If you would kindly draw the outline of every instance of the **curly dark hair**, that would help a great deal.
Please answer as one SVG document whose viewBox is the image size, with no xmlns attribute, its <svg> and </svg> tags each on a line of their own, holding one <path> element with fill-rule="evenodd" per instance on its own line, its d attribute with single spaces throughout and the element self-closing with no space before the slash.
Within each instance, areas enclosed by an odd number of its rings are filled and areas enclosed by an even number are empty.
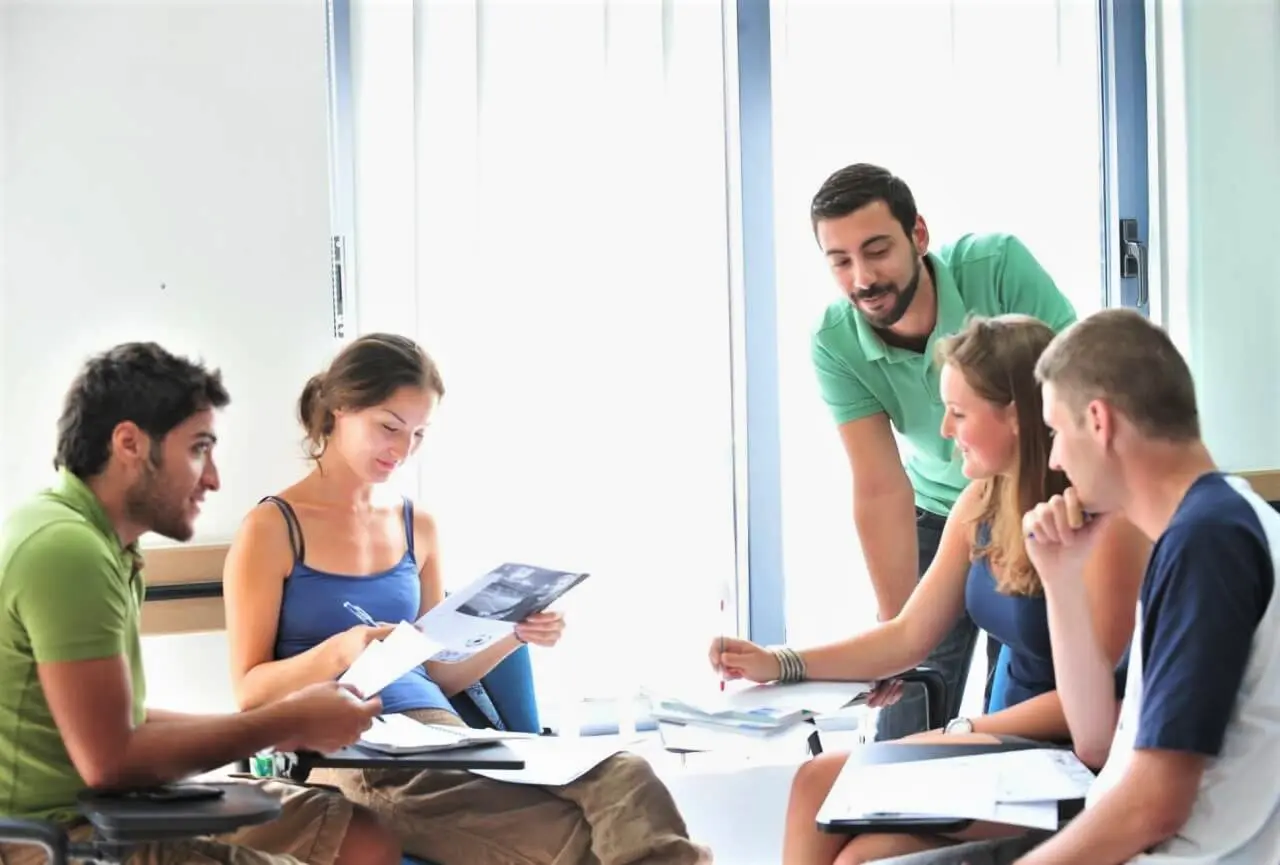
<svg viewBox="0 0 1280 865">
<path fill-rule="evenodd" d="M 68 389 L 59 420 L 54 468 L 64 468 L 82 479 L 98 476 L 108 463 L 113 432 L 121 422 L 131 421 L 152 439 L 153 453 L 157 453 L 161 441 L 173 429 L 199 411 L 226 407 L 230 399 L 219 372 L 172 354 L 154 342 L 125 342 L 89 359 Z"/>
</svg>

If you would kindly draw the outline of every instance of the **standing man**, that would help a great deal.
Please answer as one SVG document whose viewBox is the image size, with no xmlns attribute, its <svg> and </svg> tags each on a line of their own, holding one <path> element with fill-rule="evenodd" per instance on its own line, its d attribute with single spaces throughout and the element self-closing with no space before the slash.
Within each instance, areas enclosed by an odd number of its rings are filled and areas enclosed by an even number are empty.
<svg viewBox="0 0 1280 865">
<path fill-rule="evenodd" d="M 876 597 L 879 621 L 896 617 L 935 555 L 947 514 L 965 485 L 959 456 L 940 430 L 944 411 L 933 353 L 937 340 L 958 331 L 970 315 L 1029 314 L 1060 331 L 1075 320 L 1074 308 L 1023 244 L 1010 235 L 968 235 L 930 252 L 929 232 L 906 183 L 882 167 L 856 163 L 836 172 L 823 183 L 811 205 L 812 228 L 844 297 L 829 306 L 813 336 L 812 352 L 821 392 L 834 417 L 852 470 L 854 521 Z M 958 716 L 977 630 L 966 614 L 927 661 L 948 680 L 948 719 Z M 923 694 L 912 693 L 880 714 L 877 740 L 893 739 L 922 730 L 926 716 Z M 988 697 L 999 644 L 988 642 Z M 904 465 L 894 435 L 895 430 L 912 448 Z M 947 729 L 963 732 L 968 722 L 957 718 Z"/>
</svg>

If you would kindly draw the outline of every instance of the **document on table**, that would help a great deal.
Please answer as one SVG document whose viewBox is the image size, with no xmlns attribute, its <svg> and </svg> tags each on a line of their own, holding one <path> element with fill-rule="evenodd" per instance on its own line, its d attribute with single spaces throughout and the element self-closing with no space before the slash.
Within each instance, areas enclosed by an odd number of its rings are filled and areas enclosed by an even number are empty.
<svg viewBox="0 0 1280 865">
<path fill-rule="evenodd" d="M 658 720 L 691 725 L 701 725 L 733 730 L 738 733 L 773 734 L 806 720 L 840 709 L 867 693 L 871 688 L 870 683 L 809 681 L 795 684 L 763 684 L 731 683 L 726 691 L 712 690 L 712 683 L 688 693 L 672 694 L 648 691 L 653 716 Z"/>
<path fill-rule="evenodd" d="M 524 769 L 482 770 L 469 770 L 474 774 L 495 780 L 511 783 L 545 786 L 562 786 L 573 782 L 607 759 L 627 749 L 633 742 L 610 737 L 563 738 L 552 736 L 542 736 L 506 742 L 507 747 L 525 761 Z"/>
<path fill-rule="evenodd" d="M 370 728 L 360 737 L 359 744 L 367 748 L 390 754 L 417 754 L 474 747 L 521 738 L 532 738 L 536 734 L 488 729 L 474 729 L 464 726 L 459 726 L 421 723 L 405 715 L 392 714 L 378 717 Z"/>
<path fill-rule="evenodd" d="M 372 641 L 339 679 L 339 683 L 351 685 L 365 698 L 372 697 L 393 682 L 423 663 L 443 648 L 441 644 L 429 638 L 411 624 L 401 621 L 385 639 Z"/>
<path fill-rule="evenodd" d="M 1094 775 L 1070 752 L 1054 749 L 1032 749 L 897 763 L 862 765 L 852 761 L 843 768 L 818 814 L 819 822 L 912 817 L 952 817 L 1052 829 L 1058 826 L 1058 801 L 1084 798 Z"/>
</svg>

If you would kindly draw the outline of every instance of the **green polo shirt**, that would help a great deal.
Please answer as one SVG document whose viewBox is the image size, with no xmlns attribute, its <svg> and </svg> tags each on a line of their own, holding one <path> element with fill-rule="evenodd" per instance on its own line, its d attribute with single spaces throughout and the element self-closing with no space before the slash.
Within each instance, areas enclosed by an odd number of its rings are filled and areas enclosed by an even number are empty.
<svg viewBox="0 0 1280 865">
<path fill-rule="evenodd" d="M 54 486 L 13 511 L 0 529 L 0 705 L 0 814 L 66 820 L 73 818 L 76 795 L 86 787 L 67 752 L 40 685 L 35 665 L 124 656 L 132 677 L 132 713 L 134 725 L 143 723 L 145 694 L 139 622 L 144 589 L 133 548 L 123 548 L 99 500 L 82 481 L 63 470 Z"/>
<path fill-rule="evenodd" d="M 946 515 L 967 482 L 962 473 L 961 461 L 951 442 L 942 437 L 943 406 L 940 394 L 939 370 L 933 360 L 937 341 L 960 330 L 970 315 L 994 316 L 1010 312 L 1035 316 L 1058 332 L 1076 320 L 1076 311 L 1020 240 L 1008 235 L 967 235 L 929 255 L 937 293 L 937 320 L 923 354 L 886 344 L 846 298 L 830 304 L 812 338 L 812 354 L 822 395 L 839 425 L 884 411 L 912 448 L 905 464 L 919 508 Z"/>
</svg>

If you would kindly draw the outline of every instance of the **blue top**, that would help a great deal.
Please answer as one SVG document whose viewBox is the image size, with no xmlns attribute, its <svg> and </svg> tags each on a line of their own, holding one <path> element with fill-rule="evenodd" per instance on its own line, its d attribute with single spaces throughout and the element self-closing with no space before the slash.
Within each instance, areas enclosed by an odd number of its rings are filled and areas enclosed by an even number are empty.
<svg viewBox="0 0 1280 865">
<path fill-rule="evenodd" d="M 305 546 L 299 521 L 291 506 L 281 498 L 268 497 L 281 511 L 288 525 L 295 562 L 284 583 L 275 650 L 276 659 L 293 657 L 360 622 L 343 605 L 344 600 L 361 607 L 377 621 L 391 623 L 416 620 L 421 605 L 421 584 L 414 550 L 412 503 L 406 499 L 403 507 L 407 546 L 404 556 L 389 569 L 369 575 L 341 575 L 315 569 L 305 564 Z M 385 714 L 417 709 L 454 710 L 438 685 L 429 678 L 423 666 L 419 666 L 385 688 L 380 694 Z"/>
<path fill-rule="evenodd" d="M 987 712 L 995 712 L 1056 689 L 1046 603 L 1042 594 L 1033 596 L 1003 594 L 999 592 L 988 558 L 984 556 L 972 562 L 967 578 L 965 598 L 967 611 L 975 624 L 1003 645 Z M 977 527 L 976 542 L 982 546 L 989 541 L 990 529 L 988 523 Z"/>
<path fill-rule="evenodd" d="M 1190 487 L 1152 552 L 1140 594 L 1141 706 L 1134 747 L 1177 750 L 1218 758 L 1234 715 L 1242 709 L 1238 697 L 1251 689 L 1245 679 L 1260 628 L 1275 589 L 1275 563 L 1279 556 L 1252 500 L 1238 492 L 1224 476 L 1216 472 L 1203 475 Z M 1275 719 L 1275 703 L 1258 708 L 1263 717 Z"/>
</svg>

